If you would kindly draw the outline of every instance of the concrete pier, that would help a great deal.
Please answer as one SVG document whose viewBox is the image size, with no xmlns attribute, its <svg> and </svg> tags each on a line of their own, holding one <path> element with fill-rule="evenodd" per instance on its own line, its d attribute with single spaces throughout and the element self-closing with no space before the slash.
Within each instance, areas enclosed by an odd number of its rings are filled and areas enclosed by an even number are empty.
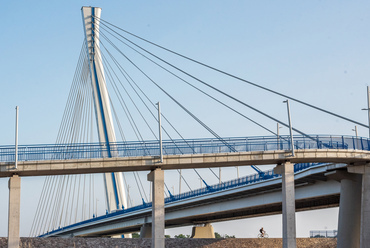
<svg viewBox="0 0 370 248">
<path fill-rule="evenodd" d="M 356 179 L 345 178 L 341 180 L 341 192 L 339 212 L 338 223 L 338 248 L 345 248 L 349 247 L 354 248 L 360 248 L 360 237 L 361 209 L 361 175 L 353 175 Z"/>
<path fill-rule="evenodd" d="M 362 180 L 362 176 L 358 174 L 349 173 L 343 170 L 336 170 L 325 174 L 329 179 L 338 181 L 341 185 L 340 192 L 340 200 L 338 222 L 338 233 L 337 237 L 338 241 L 337 248 L 345 248 L 349 247 L 354 248 L 360 248 L 361 218 L 361 198 Z"/>
<path fill-rule="evenodd" d="M 363 165 L 359 165 L 351 166 L 347 167 L 348 172 L 357 174 L 361 174 L 362 178 L 361 193 L 361 205 L 358 203 L 356 204 L 361 206 L 361 218 L 360 229 L 361 227 L 360 236 L 360 248 L 369 248 L 370 246 L 370 190 L 370 163 Z M 355 205 L 354 203 L 351 204 Z"/>
<path fill-rule="evenodd" d="M 152 248 L 164 248 L 165 246 L 164 232 L 165 228 L 164 214 L 164 171 L 158 168 L 148 173 L 148 181 L 151 181 L 153 183 L 152 188 L 152 219 Z"/>
<path fill-rule="evenodd" d="M 294 171 L 294 167 L 292 163 L 286 162 L 275 167 L 274 172 L 282 175 L 282 211 L 283 233 L 283 248 L 296 248 L 296 232 L 295 209 L 295 194 Z"/>
<path fill-rule="evenodd" d="M 8 248 L 17 248 L 19 247 L 20 237 L 20 204 L 21 182 L 21 178 L 17 175 L 13 175 L 9 180 L 9 198 L 8 221 Z"/>
<path fill-rule="evenodd" d="M 370 164 L 367 164 L 363 166 L 362 182 L 362 192 L 361 213 L 361 230 L 360 247 L 363 248 L 369 248 L 370 246 Z"/>
</svg>

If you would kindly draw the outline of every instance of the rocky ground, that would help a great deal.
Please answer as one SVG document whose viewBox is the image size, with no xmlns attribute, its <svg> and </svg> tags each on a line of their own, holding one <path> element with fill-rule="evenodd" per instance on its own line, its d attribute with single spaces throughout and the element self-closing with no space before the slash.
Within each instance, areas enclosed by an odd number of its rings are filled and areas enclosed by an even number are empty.
<svg viewBox="0 0 370 248">
<path fill-rule="evenodd" d="M 151 239 L 125 239 L 103 238 L 21 238 L 20 248 L 31 248 L 35 247 L 39 248 L 80 247 L 84 248 L 91 247 L 110 247 L 117 248 L 115 247 L 140 248 L 138 247 L 150 248 L 151 244 Z M 265 248 L 282 247 L 282 239 L 275 238 L 259 239 L 229 238 L 231 239 L 180 239 L 170 238 L 166 240 L 166 247 L 171 248 L 175 247 L 196 248 L 207 248 L 242 247 Z M 297 248 L 336 248 L 337 240 L 333 238 L 297 238 Z M 0 238 L 0 248 L 7 248 L 7 238 Z"/>
</svg>

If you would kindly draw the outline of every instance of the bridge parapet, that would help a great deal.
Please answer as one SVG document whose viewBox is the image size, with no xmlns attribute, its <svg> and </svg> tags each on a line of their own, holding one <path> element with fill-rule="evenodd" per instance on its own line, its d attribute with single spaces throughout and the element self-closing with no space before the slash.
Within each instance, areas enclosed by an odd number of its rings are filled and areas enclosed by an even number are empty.
<svg viewBox="0 0 370 248">
<path fill-rule="evenodd" d="M 18 147 L 18 161 L 66 160 L 79 159 L 86 159 L 105 158 L 109 147 L 113 148 L 118 157 L 132 157 L 159 156 L 159 141 L 148 141 L 140 142 L 136 141 L 134 142 L 116 142 L 109 145 L 108 147 L 106 143 L 87 143 L 48 145 L 23 145 Z M 255 137 L 240 137 L 216 139 L 215 138 L 203 139 L 171 140 L 163 141 L 163 155 L 200 154 L 231 153 L 238 152 L 255 152 L 268 151 L 291 150 L 290 140 L 288 136 L 260 136 Z M 332 136 L 317 135 L 313 136 L 294 136 L 294 149 L 298 150 L 317 149 L 363 150 L 367 151 L 370 150 L 370 140 L 365 138 L 348 136 Z M 15 159 L 15 146 L 0 146 L 0 162 L 13 162 Z"/>
</svg>

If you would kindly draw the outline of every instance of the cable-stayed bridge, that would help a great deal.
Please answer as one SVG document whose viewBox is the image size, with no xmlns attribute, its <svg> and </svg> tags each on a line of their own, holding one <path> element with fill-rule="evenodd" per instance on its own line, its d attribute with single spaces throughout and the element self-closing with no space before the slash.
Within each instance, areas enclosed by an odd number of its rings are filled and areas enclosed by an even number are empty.
<svg viewBox="0 0 370 248">
<path fill-rule="evenodd" d="M 337 205 L 341 194 L 340 208 L 343 213 L 339 221 L 340 244 L 367 243 L 368 210 L 367 193 L 368 181 L 369 141 L 364 138 L 329 135 L 310 135 L 247 103 L 229 92 L 227 87 L 223 89 L 198 77 L 167 61 L 124 36 L 132 34 L 100 18 L 100 8 L 86 7 L 82 9 L 85 38 L 62 122 L 55 145 L 34 145 L 18 147 L 18 162 L 14 169 L 15 147 L 1 147 L 1 177 L 10 177 L 10 209 L 16 211 L 18 204 L 16 200 L 20 189 L 20 176 L 55 175 L 95 173 L 103 173 L 107 216 L 93 216 L 89 223 L 96 221 L 109 225 L 109 221 L 118 222 L 112 217 L 135 218 L 133 210 L 144 211 L 146 216 L 152 201 L 153 215 L 135 226 L 111 231 L 105 229 L 98 235 L 112 235 L 135 231 L 142 225 L 151 224 L 154 247 L 163 247 L 164 225 L 173 221 L 164 216 L 164 202 L 168 202 L 165 208 L 171 208 L 171 204 L 197 205 L 192 200 L 199 192 L 191 188 L 186 197 L 172 195 L 164 181 L 163 170 L 178 170 L 180 181 L 187 182 L 182 175 L 182 169 L 193 169 L 195 174 L 206 186 L 199 201 L 205 201 L 209 194 L 216 194 L 214 205 L 221 201 L 218 195 L 228 191 L 227 182 L 222 182 L 215 186 L 208 183 L 197 169 L 201 168 L 250 166 L 258 173 L 255 180 L 276 185 L 282 183 L 281 207 L 283 212 L 284 246 L 295 247 L 295 203 L 293 163 L 330 163 L 323 165 L 312 165 L 307 168 L 307 179 L 297 178 L 318 186 L 317 181 L 329 181 L 320 186 L 326 189 L 331 187 L 334 179 L 341 181 L 341 189 L 336 188 L 327 196 L 330 200 L 317 206 L 321 207 Z M 44 202 L 38 210 L 36 221 L 44 218 L 47 204 L 53 206 L 42 233 L 35 233 L 42 235 L 68 233 L 72 227 L 82 231 L 87 222 L 72 223 L 64 220 L 72 217 L 72 212 L 76 209 L 74 216 L 77 221 L 77 208 L 86 209 L 86 201 L 78 203 L 80 191 L 71 191 L 76 185 L 85 187 L 85 183 L 68 176 L 61 179 L 51 179 L 45 183 L 43 198 Z M 187 105 L 193 106 L 192 101 L 200 96 L 235 114 L 274 136 L 235 138 L 223 138 L 203 120 L 203 114 L 196 114 L 199 106 L 191 111 Z M 152 171 L 148 177 L 151 182 L 152 200 L 145 200 L 137 209 L 129 207 L 129 194 L 123 171 L 148 171 Z M 239 81 L 363 127 L 369 126 L 256 84 L 196 61 L 141 38 L 133 36 L 160 49 Z M 251 118 L 240 108 L 246 108 L 273 122 L 289 128 L 300 135 L 283 136 L 272 130 Z M 164 96 L 187 117 L 179 116 L 173 125 L 154 103 Z M 215 138 L 209 139 L 184 139 L 177 128 L 178 124 L 193 129 L 196 123 Z M 189 86 L 196 93 L 181 89 L 178 97 L 173 96 L 177 86 L 167 83 L 175 80 Z M 234 183 L 233 188 L 242 187 L 245 192 L 249 192 L 250 181 L 241 177 L 242 182 Z M 276 164 L 276 173 L 262 171 L 257 165 Z M 157 72 L 147 73 L 148 63 L 165 72 L 166 76 L 158 76 Z M 136 52 L 146 64 L 140 66 L 129 56 Z M 141 195 L 145 191 L 140 178 L 134 174 Z M 190 223 L 210 223 L 203 215 Z M 9 244 L 17 243 L 17 233 L 9 235 Z M 218 109 L 211 109 L 220 122 L 224 119 Z M 130 52 L 123 52 L 113 40 L 128 47 Z M 146 132 L 154 136 L 154 141 L 148 141 Z M 265 186 L 256 183 L 259 191 L 264 192 Z M 344 223 L 352 222 L 356 228 L 348 228 Z M 220 182 L 221 175 L 209 170 Z M 146 80 L 150 85 L 139 86 L 139 82 Z M 138 141 L 130 142 L 130 135 L 134 136 Z M 303 186 L 303 192 L 309 192 L 309 186 Z M 222 211 L 213 220 L 222 219 Z M 14 219 L 8 222 L 14 226 L 18 222 Z M 134 132 L 127 134 L 127 127 L 131 127 Z M 91 217 L 90 210 L 82 214 Z M 168 137 L 162 141 L 161 132 Z M 164 200 L 164 192 L 171 195 Z M 234 207 L 227 211 L 240 207 L 236 202 Z M 119 104 L 114 103 L 114 93 Z M 278 211 L 266 210 L 264 214 Z M 120 116 L 127 116 L 123 123 Z M 208 101 L 200 104 L 207 107 Z M 321 198 L 316 194 L 310 198 Z M 156 132 L 159 123 L 160 134 Z M 311 174 L 319 176 L 314 180 Z M 347 205 L 354 202 L 355 207 Z M 116 137 L 116 130 L 121 137 Z M 229 192 L 231 197 L 236 192 Z M 135 117 L 132 110 L 138 113 Z M 180 226 L 181 222 L 172 225 Z M 90 179 L 90 185 L 95 183 Z M 337 166 L 331 163 L 342 164 Z"/>
</svg>

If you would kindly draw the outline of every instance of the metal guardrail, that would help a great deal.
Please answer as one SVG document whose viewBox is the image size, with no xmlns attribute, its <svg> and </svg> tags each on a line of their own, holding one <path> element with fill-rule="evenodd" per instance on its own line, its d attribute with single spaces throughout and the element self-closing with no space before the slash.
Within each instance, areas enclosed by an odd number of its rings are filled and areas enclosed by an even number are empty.
<svg viewBox="0 0 370 248">
<path fill-rule="evenodd" d="M 18 161 L 58 160 L 79 159 L 102 158 L 107 157 L 108 149 L 116 157 L 153 156 L 159 156 L 159 141 L 145 141 L 141 142 L 137 142 L 98 143 L 65 144 L 49 145 L 23 145 L 18 147 Z M 256 151 L 290 150 L 291 146 L 289 136 L 259 136 L 254 137 L 242 137 L 217 139 L 215 138 L 203 139 L 171 140 L 163 141 L 163 155 L 169 155 L 215 153 L 243 152 Z M 349 149 L 370 150 L 370 140 L 362 137 L 342 136 L 315 135 L 310 137 L 304 136 L 294 136 L 294 149 Z M 15 146 L 0 146 L 0 162 L 11 162 L 15 160 Z"/>
<path fill-rule="evenodd" d="M 310 238 L 336 238 L 338 233 L 338 231 L 336 230 L 312 230 L 314 231 L 310 231 Z"/>
<path fill-rule="evenodd" d="M 165 204 L 167 204 L 184 200 L 195 197 L 225 190 L 259 182 L 275 178 L 282 177 L 278 174 L 274 174 L 273 169 L 271 170 L 265 171 L 263 175 L 259 174 L 254 174 L 225 182 L 218 184 L 195 190 L 176 195 L 171 195 L 165 198 Z M 120 210 L 100 216 L 99 217 L 95 216 L 91 219 L 83 221 L 64 227 L 62 227 L 44 234 L 43 234 L 38 237 L 44 237 L 58 232 L 62 230 L 67 230 L 79 226 L 108 218 L 133 212 L 145 209 L 148 209 L 152 207 L 152 202 L 147 203 L 143 202 L 143 204 L 129 208 Z M 319 163 L 303 163 L 299 164 L 294 164 L 294 172 L 298 172 L 308 168 L 314 167 L 323 164 Z"/>
</svg>

